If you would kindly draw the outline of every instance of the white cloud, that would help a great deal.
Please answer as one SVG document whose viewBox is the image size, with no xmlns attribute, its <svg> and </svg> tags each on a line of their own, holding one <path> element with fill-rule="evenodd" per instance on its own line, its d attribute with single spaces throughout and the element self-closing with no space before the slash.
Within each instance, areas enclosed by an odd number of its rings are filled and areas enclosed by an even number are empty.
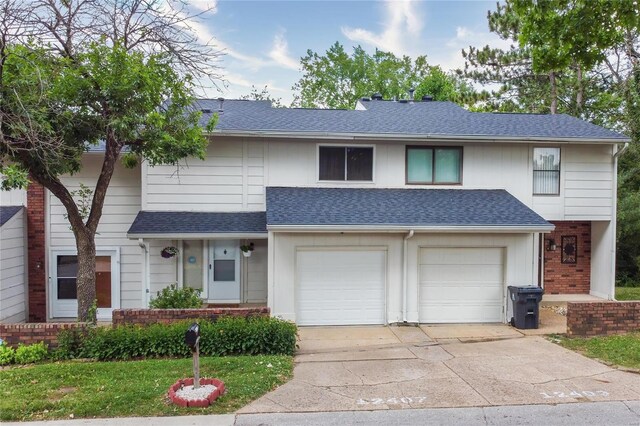
<svg viewBox="0 0 640 426">
<path fill-rule="evenodd" d="M 216 0 L 190 0 L 189 5 L 201 12 L 206 12 L 214 14 L 217 13 L 218 1 Z"/>
<path fill-rule="evenodd" d="M 423 27 L 423 21 L 421 15 L 416 7 L 417 3 L 412 1 L 398 1 L 386 0 L 384 5 L 386 14 L 383 32 L 377 33 L 366 29 L 360 28 L 342 27 L 342 32 L 349 40 L 370 45 L 385 51 L 390 51 L 398 55 L 409 55 L 418 53 L 413 50 L 413 46 L 417 37 L 419 37 Z"/>
<path fill-rule="evenodd" d="M 299 62 L 290 55 L 286 38 L 284 36 L 285 31 L 282 29 L 275 35 L 272 48 L 269 53 L 269 57 L 277 64 L 283 67 L 295 70 L 299 70 Z"/>
</svg>

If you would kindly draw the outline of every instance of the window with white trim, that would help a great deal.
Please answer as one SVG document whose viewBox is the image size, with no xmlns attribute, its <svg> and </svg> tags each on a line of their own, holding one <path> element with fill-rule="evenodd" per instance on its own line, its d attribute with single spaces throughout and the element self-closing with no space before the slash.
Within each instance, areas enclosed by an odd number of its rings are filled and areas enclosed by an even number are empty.
<svg viewBox="0 0 640 426">
<path fill-rule="evenodd" d="M 533 195 L 560 195 L 560 156 L 561 152 L 560 148 L 550 147 L 535 147 L 533 150 Z"/>
<path fill-rule="evenodd" d="M 345 146 L 326 146 L 322 145 L 318 147 L 318 179 L 321 181 L 373 181 L 373 147 Z"/>
</svg>

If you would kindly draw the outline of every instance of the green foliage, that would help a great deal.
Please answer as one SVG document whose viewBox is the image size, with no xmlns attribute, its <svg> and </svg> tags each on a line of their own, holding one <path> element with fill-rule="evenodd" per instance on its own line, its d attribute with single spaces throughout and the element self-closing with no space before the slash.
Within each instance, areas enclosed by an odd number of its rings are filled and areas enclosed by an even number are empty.
<svg viewBox="0 0 640 426">
<path fill-rule="evenodd" d="M 43 360 L 47 358 L 48 354 L 48 348 L 43 341 L 35 344 L 27 345 L 19 344 L 15 352 L 15 363 L 20 364 L 26 364 L 38 362 Z"/>
<path fill-rule="evenodd" d="M 0 366 L 5 365 L 7 365 L 13 363 L 15 359 L 15 350 L 11 347 L 3 343 L 3 344 L 0 345 Z"/>
<path fill-rule="evenodd" d="M 250 94 L 240 96 L 239 99 L 248 100 L 262 100 L 269 101 L 273 107 L 280 108 L 286 107 L 282 103 L 282 99 L 273 97 L 269 92 L 266 84 L 260 91 L 252 84 Z"/>
<path fill-rule="evenodd" d="M 97 303 L 97 299 L 94 299 L 94 300 L 91 306 L 88 311 L 87 316 L 87 322 L 95 326 L 97 323 L 97 309 L 98 311 Z"/>
<path fill-rule="evenodd" d="M 408 97 L 408 89 L 415 88 L 414 97 L 419 100 L 423 95 L 431 95 L 436 100 L 447 100 L 461 102 L 472 92 L 472 88 L 461 81 L 455 75 L 445 73 L 438 67 L 429 66 L 425 56 L 420 56 L 413 60 L 409 56 L 397 57 L 392 53 L 377 50 L 371 55 L 359 46 L 354 47 L 351 55 L 347 53 L 342 45 L 337 42 L 321 55 L 309 49 L 301 61 L 302 78 L 292 87 L 295 92 L 294 106 L 315 108 L 319 107 L 353 109 L 358 99 L 370 96 L 374 93 L 380 93 L 384 99 L 404 99 Z"/>
<path fill-rule="evenodd" d="M 164 288 L 160 291 L 158 291 L 157 296 L 150 301 L 150 308 L 159 309 L 181 309 L 200 308 L 202 305 L 202 300 L 200 296 L 201 291 L 190 287 L 186 287 L 179 289 L 175 283 L 169 286 Z"/>
<path fill-rule="evenodd" d="M 65 332 L 64 337 L 59 339 L 59 347 L 56 355 L 57 359 L 90 358 L 100 360 L 123 360 L 139 358 L 182 357 L 191 356 L 191 352 L 184 342 L 184 334 L 191 322 L 186 321 L 170 324 L 154 324 L 146 327 L 134 326 L 124 326 L 113 328 L 100 327 L 82 332 Z M 295 351 L 297 329 L 295 324 L 271 317 L 223 317 L 214 322 L 204 320 L 200 321 L 200 353 L 204 356 L 249 355 L 293 355 Z"/>
</svg>

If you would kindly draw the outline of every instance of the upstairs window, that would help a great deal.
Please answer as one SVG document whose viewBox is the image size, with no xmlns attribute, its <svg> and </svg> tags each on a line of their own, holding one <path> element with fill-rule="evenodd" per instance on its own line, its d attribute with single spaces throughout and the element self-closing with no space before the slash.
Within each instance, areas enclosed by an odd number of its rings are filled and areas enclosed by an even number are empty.
<svg viewBox="0 0 640 426">
<path fill-rule="evenodd" d="M 454 185 L 461 184 L 462 180 L 462 147 L 414 147 L 408 146 L 406 152 L 406 184 L 431 184 Z"/>
<path fill-rule="evenodd" d="M 334 146 L 319 146 L 319 181 L 373 181 L 373 147 L 356 147 Z"/>
<path fill-rule="evenodd" d="M 534 148 L 533 153 L 533 195 L 560 195 L 560 148 L 548 148 Z"/>
</svg>

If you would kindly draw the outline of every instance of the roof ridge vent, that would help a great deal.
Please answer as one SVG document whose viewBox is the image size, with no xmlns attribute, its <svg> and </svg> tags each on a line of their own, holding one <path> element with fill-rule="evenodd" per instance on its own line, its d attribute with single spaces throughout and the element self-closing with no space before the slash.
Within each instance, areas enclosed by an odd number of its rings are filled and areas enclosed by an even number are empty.
<svg viewBox="0 0 640 426">
<path fill-rule="evenodd" d="M 422 101 L 425 102 L 429 102 L 433 101 L 433 97 L 430 95 L 426 95 L 422 96 Z"/>
<path fill-rule="evenodd" d="M 219 106 L 218 111 L 219 113 L 223 113 L 223 103 L 225 99 L 223 97 L 219 97 L 217 100 L 219 101 Z"/>
<path fill-rule="evenodd" d="M 379 100 L 383 100 L 383 95 L 378 92 L 371 94 L 371 99 L 375 101 Z"/>
</svg>

